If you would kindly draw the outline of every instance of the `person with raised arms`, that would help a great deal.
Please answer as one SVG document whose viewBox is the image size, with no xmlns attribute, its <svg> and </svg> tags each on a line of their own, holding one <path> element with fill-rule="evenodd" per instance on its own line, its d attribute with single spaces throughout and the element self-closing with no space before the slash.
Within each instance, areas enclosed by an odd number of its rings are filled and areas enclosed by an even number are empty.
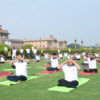
<svg viewBox="0 0 100 100">
<path fill-rule="evenodd" d="M 40 56 L 37 52 L 37 54 L 35 54 L 35 60 L 36 62 L 40 62 Z"/>
<path fill-rule="evenodd" d="M 89 56 L 87 52 L 83 57 L 84 62 L 80 64 L 85 67 L 86 66 L 88 66 L 88 58 Z"/>
<path fill-rule="evenodd" d="M 58 54 L 60 59 L 64 58 L 63 57 L 63 54 L 61 52 Z"/>
<path fill-rule="evenodd" d="M 100 57 L 100 55 L 97 53 L 95 53 L 95 57 L 98 58 Z"/>
<path fill-rule="evenodd" d="M 27 56 L 30 60 L 30 56 L 31 52 L 30 48 L 27 48 L 26 50 Z"/>
<path fill-rule="evenodd" d="M 64 56 L 67 57 L 68 55 L 67 51 L 66 53 L 65 51 Z"/>
<path fill-rule="evenodd" d="M 56 53 L 53 53 L 51 56 L 50 60 L 51 64 L 51 65 L 52 66 L 47 68 L 48 71 L 52 71 L 57 70 L 58 65 L 59 67 L 59 62 L 60 58 L 58 57 Z"/>
<path fill-rule="evenodd" d="M 12 52 L 12 59 L 16 59 L 16 57 L 17 51 L 15 47 L 13 47 Z"/>
<path fill-rule="evenodd" d="M 80 54 L 78 53 L 76 53 L 74 59 L 75 60 L 80 60 L 81 58 Z"/>
<path fill-rule="evenodd" d="M 97 60 L 95 56 L 93 55 L 95 54 L 91 54 L 89 58 L 87 59 L 88 63 L 88 64 L 89 67 L 83 71 L 86 72 L 97 72 L 98 71 L 96 61 L 97 63 L 96 59 Z"/>
<path fill-rule="evenodd" d="M 24 54 L 24 51 L 21 47 L 20 50 L 20 54 Z"/>
<path fill-rule="evenodd" d="M 49 58 L 49 54 L 48 53 L 44 53 L 44 59 L 48 59 Z"/>
<path fill-rule="evenodd" d="M 28 59 L 23 59 L 23 57 L 21 55 L 16 55 L 18 56 L 15 58 L 18 58 L 7 63 L 9 64 L 13 64 L 15 67 L 16 75 L 12 76 L 8 76 L 7 79 L 11 81 L 16 81 L 14 82 L 21 81 L 19 82 L 27 80 L 27 64 L 31 61 Z"/>
<path fill-rule="evenodd" d="M 68 54 L 67 58 L 70 59 L 74 57 L 70 54 Z"/>
<path fill-rule="evenodd" d="M 70 88 L 76 88 L 78 85 L 79 84 L 78 79 L 78 70 L 81 70 L 80 66 L 73 60 L 72 59 L 68 59 L 70 60 L 67 60 L 58 66 L 58 69 L 62 69 L 64 73 L 64 79 L 60 79 L 58 82 L 58 86 L 64 86 Z"/>
</svg>

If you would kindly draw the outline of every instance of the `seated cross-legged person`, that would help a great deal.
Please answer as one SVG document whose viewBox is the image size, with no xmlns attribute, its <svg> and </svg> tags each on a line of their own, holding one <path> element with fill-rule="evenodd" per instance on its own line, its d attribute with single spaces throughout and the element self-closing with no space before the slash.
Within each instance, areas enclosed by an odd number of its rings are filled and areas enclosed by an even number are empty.
<svg viewBox="0 0 100 100">
<path fill-rule="evenodd" d="M 67 58 L 70 59 L 74 57 L 70 54 L 68 54 Z"/>
<path fill-rule="evenodd" d="M 44 59 L 48 59 L 49 58 L 49 54 L 48 53 L 44 53 Z"/>
<path fill-rule="evenodd" d="M 0 62 L 1 64 L 5 63 L 5 59 L 3 55 L 1 53 L 0 58 Z"/>
<path fill-rule="evenodd" d="M 80 54 L 76 54 L 74 58 L 74 60 L 80 60 L 81 58 Z"/>
<path fill-rule="evenodd" d="M 78 85 L 79 84 L 78 79 L 78 70 L 80 70 L 81 69 L 79 65 L 71 59 L 70 59 L 68 60 L 67 60 L 63 63 L 60 65 L 59 65 L 58 69 L 62 69 L 64 73 L 64 79 L 62 79 L 58 81 L 58 86 L 63 86 L 71 88 L 76 88 Z"/>
<path fill-rule="evenodd" d="M 89 66 L 88 69 L 85 69 L 84 72 L 97 72 L 98 71 L 97 68 L 96 59 L 94 55 L 95 54 L 91 54 L 89 58 L 88 57 L 88 62 Z"/>
<path fill-rule="evenodd" d="M 95 53 L 95 57 L 98 58 L 99 58 L 99 54 L 97 53 Z"/>
<path fill-rule="evenodd" d="M 21 57 L 23 57 L 24 60 L 24 54 L 20 53 Z M 15 69 L 15 65 L 13 64 L 12 63 L 12 68 Z"/>
<path fill-rule="evenodd" d="M 65 51 L 64 56 L 67 57 L 68 55 L 67 51 L 66 53 Z"/>
<path fill-rule="evenodd" d="M 85 56 L 83 56 L 84 62 L 80 64 L 83 66 L 88 66 L 89 65 L 88 62 L 88 56 L 89 58 L 88 54 L 87 52 Z"/>
<path fill-rule="evenodd" d="M 59 53 L 59 58 L 62 59 L 63 58 L 63 54 L 61 53 Z"/>
<path fill-rule="evenodd" d="M 36 62 L 40 62 L 40 55 L 38 54 L 36 54 L 35 57 Z"/>
<path fill-rule="evenodd" d="M 22 59 L 24 58 L 20 55 L 18 55 L 16 60 L 13 60 L 9 62 L 9 64 L 13 64 L 15 67 L 16 75 L 12 76 L 8 76 L 7 79 L 11 81 L 16 81 L 14 82 L 21 81 L 19 82 L 27 80 L 27 65 L 30 61 L 27 59 Z"/>
<path fill-rule="evenodd" d="M 51 61 L 51 67 L 46 68 L 48 69 L 46 70 L 51 71 L 57 70 L 57 68 L 59 64 L 59 58 L 56 53 L 53 53 L 50 59 Z"/>
</svg>

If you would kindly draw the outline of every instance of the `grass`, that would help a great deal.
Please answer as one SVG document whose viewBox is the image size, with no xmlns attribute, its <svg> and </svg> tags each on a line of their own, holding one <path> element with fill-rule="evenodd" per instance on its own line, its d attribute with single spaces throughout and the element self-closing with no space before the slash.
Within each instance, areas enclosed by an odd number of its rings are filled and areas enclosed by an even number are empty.
<svg viewBox="0 0 100 100">
<path fill-rule="evenodd" d="M 88 78 L 90 78 L 90 81 L 87 83 L 81 86 L 76 89 L 73 90 L 68 93 L 57 92 L 49 91 L 48 92 L 48 88 L 52 87 L 57 85 L 57 82 L 58 80 L 63 78 L 64 76 L 62 71 L 60 72 L 55 73 L 46 75 L 44 74 L 39 74 L 39 72 L 46 70 L 46 67 L 42 66 L 42 65 L 47 63 L 49 61 L 38 63 L 31 63 L 27 66 L 32 68 L 28 69 L 28 74 L 31 75 L 33 74 L 41 76 L 39 78 L 31 80 L 14 85 L 10 86 L 4 86 L 0 85 L 0 100 L 67 100 L 65 99 L 70 100 L 99 100 L 100 96 L 100 73 L 95 74 L 90 76 L 84 76 L 80 75 L 79 77 Z M 0 66 L 0 72 L 3 72 L 3 69 L 7 68 L 11 68 L 11 65 L 5 64 L 1 65 Z M 0 77 L 0 81 L 6 80 L 6 77 Z M 100 66 L 98 63 L 98 68 L 100 68 Z M 64 58 L 63 60 L 59 62 L 61 62 L 65 60 Z M 80 64 L 80 61 L 77 62 Z M 10 71 L 13 72 L 15 71 Z"/>
</svg>

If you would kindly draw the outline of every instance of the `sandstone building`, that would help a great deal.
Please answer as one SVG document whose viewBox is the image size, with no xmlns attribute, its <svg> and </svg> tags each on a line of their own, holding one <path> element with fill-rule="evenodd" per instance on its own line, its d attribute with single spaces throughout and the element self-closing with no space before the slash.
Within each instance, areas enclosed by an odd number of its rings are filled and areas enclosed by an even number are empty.
<svg viewBox="0 0 100 100">
<path fill-rule="evenodd" d="M 24 45 L 27 44 L 31 44 L 35 47 L 39 49 L 42 48 L 46 49 L 47 48 L 55 49 L 56 48 L 62 49 L 66 48 L 67 44 L 67 41 L 63 40 L 57 40 L 57 39 L 52 36 L 54 35 L 50 35 L 50 37 L 49 38 L 39 39 L 24 40 L 14 39 L 10 39 L 9 36 L 10 33 L 6 30 L 3 30 L 1 24 L 0 26 L 0 44 L 6 44 L 10 46 L 12 49 L 12 47 L 19 48 Z"/>
</svg>

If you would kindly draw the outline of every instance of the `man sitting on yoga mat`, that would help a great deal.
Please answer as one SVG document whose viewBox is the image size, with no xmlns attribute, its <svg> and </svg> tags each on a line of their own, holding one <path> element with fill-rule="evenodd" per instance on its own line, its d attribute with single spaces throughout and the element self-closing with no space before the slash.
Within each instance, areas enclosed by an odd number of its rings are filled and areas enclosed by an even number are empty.
<svg viewBox="0 0 100 100">
<path fill-rule="evenodd" d="M 84 62 L 82 63 L 80 64 L 85 67 L 86 66 L 88 66 L 88 58 L 89 56 L 87 52 L 84 57 L 83 55 Z"/>
<path fill-rule="evenodd" d="M 51 71 L 57 70 L 57 68 L 59 64 L 59 59 L 60 59 L 57 55 L 56 53 L 53 53 L 50 59 L 51 63 L 51 67 L 46 68 L 48 69 L 46 70 Z"/>
<path fill-rule="evenodd" d="M 8 76 L 7 78 L 8 80 L 17 82 L 18 81 L 23 81 L 27 80 L 27 65 L 30 61 L 27 59 L 22 59 L 24 58 L 20 55 L 18 55 L 16 60 L 13 60 L 8 63 L 10 64 L 14 64 L 16 72 L 16 75 L 14 76 Z"/>
<path fill-rule="evenodd" d="M 60 59 L 63 59 L 63 54 L 60 52 L 58 55 Z"/>
<path fill-rule="evenodd" d="M 80 54 L 78 53 L 76 53 L 74 59 L 72 60 L 80 60 L 81 58 Z"/>
<path fill-rule="evenodd" d="M 35 60 L 36 62 L 40 62 L 40 56 L 37 52 L 37 54 L 35 54 Z"/>
<path fill-rule="evenodd" d="M 84 72 L 97 72 L 98 70 L 97 71 L 96 59 L 94 55 L 95 54 L 91 54 L 89 58 L 87 59 L 88 61 L 89 66 L 88 69 L 85 69 Z"/>
<path fill-rule="evenodd" d="M 76 87 L 78 84 L 78 71 L 76 71 L 81 69 L 79 65 L 75 62 L 73 61 L 75 60 L 70 59 L 68 60 L 67 60 L 63 63 L 60 65 L 59 65 L 58 69 L 61 69 L 61 67 L 64 73 L 65 78 L 58 81 L 58 86 L 63 86 L 71 88 L 76 88 Z"/>
</svg>

